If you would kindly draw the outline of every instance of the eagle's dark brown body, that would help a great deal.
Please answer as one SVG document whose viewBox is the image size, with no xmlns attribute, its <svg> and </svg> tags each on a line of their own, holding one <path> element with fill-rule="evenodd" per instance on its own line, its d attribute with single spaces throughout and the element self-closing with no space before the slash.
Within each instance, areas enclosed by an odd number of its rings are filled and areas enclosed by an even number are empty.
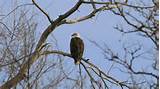
<svg viewBox="0 0 160 89">
<path fill-rule="evenodd" d="M 75 61 L 75 64 L 80 64 L 80 62 L 82 58 L 84 50 L 84 44 L 82 40 L 78 37 L 75 37 L 71 39 L 70 46 L 70 50 L 71 54 Z"/>
</svg>

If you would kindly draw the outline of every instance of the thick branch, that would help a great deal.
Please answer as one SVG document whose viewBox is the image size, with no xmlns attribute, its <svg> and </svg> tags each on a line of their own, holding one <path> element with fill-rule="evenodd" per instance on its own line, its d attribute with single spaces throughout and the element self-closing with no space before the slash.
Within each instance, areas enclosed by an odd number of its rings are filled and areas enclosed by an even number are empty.
<svg viewBox="0 0 160 89">
<path fill-rule="evenodd" d="M 82 3 L 83 0 L 79 0 L 77 4 L 72 8 L 64 14 L 59 16 L 59 18 L 58 18 L 53 22 L 55 23 L 59 22 L 68 17 L 77 10 L 78 10 L 78 9 Z"/>
<path fill-rule="evenodd" d="M 40 55 L 44 55 L 55 54 L 59 54 L 65 56 L 72 57 L 71 54 L 60 51 L 56 50 L 51 50 L 53 51 L 45 51 Z"/>
</svg>

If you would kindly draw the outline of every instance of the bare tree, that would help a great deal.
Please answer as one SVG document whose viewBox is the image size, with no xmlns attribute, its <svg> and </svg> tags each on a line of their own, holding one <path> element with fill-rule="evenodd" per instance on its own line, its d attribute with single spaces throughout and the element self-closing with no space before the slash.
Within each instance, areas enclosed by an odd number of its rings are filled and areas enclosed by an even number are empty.
<svg viewBox="0 0 160 89">
<path fill-rule="evenodd" d="M 25 4 L 17 6 L 10 12 L 6 15 L 2 16 L 0 24 L 1 29 L 0 32 L 0 42 L 1 46 L 0 53 L 1 51 L 0 68 L 0 72 L 2 77 L 0 89 L 20 88 L 37 89 L 42 88 L 46 89 L 55 88 L 67 88 L 72 89 L 77 88 L 81 89 L 85 88 L 102 89 L 109 89 L 113 86 L 120 88 L 137 89 L 159 89 L 158 61 L 158 57 L 159 45 L 158 41 L 159 41 L 158 35 L 159 31 L 159 22 L 158 18 L 159 2 L 160 1 L 152 0 L 148 3 L 145 1 L 138 0 L 133 2 L 127 0 L 123 1 L 109 0 L 78 0 L 72 8 L 60 15 L 53 21 L 51 17 L 35 0 L 32 0 L 32 4 Z M 56 45 L 56 38 L 54 44 L 50 44 L 47 40 L 50 35 L 59 27 L 65 24 L 72 24 L 81 22 L 92 18 L 101 12 L 109 11 L 115 15 L 120 17 L 125 23 L 126 21 L 125 25 L 131 29 L 127 29 L 119 24 L 115 26 L 115 29 L 118 30 L 124 34 L 138 33 L 138 35 L 151 40 L 147 41 L 154 43 L 153 52 L 143 52 L 143 46 L 139 43 L 128 45 L 126 42 L 123 46 L 123 50 L 124 54 L 119 54 L 119 52 L 114 52 L 111 48 L 107 46 L 106 42 L 104 46 L 92 40 L 90 41 L 103 52 L 105 61 L 113 63 L 107 73 L 96 65 L 91 62 L 90 59 L 86 59 L 82 58 L 81 64 L 79 66 L 79 74 L 75 79 L 69 76 L 74 71 L 72 70 L 66 71 L 63 64 L 63 56 L 66 56 L 72 58 L 70 54 L 59 50 L 53 49 L 49 46 Z M 36 38 L 36 28 L 37 24 L 34 20 L 34 14 L 28 16 L 28 13 L 33 13 L 26 10 L 21 9 L 19 13 L 17 9 L 26 6 L 32 6 L 38 8 L 46 17 L 50 24 L 44 31 L 40 36 L 40 38 Z M 141 60 L 145 61 L 147 59 L 141 57 L 146 54 L 152 57 L 152 63 L 149 67 L 150 71 L 141 68 L 137 68 L 133 67 L 139 62 L 135 60 Z M 87 5 L 92 7 L 92 11 L 87 13 L 89 15 L 78 17 L 75 20 L 68 17 L 76 13 L 82 5 Z M 110 74 L 114 68 L 118 69 L 121 73 L 127 75 L 125 80 L 120 80 L 115 76 L 121 76 L 119 75 L 114 76 Z M 4 20 L 4 19 L 13 21 L 12 25 L 8 25 Z M 69 81 L 73 84 L 66 84 L 65 81 Z M 57 59 L 55 60 L 49 61 L 50 58 Z M 50 72 L 52 72 L 52 76 L 49 76 Z M 11 19 L 8 17 L 12 15 L 13 16 Z M 59 86 L 60 82 L 63 86 Z M 45 83 L 42 82 L 45 81 Z"/>
</svg>

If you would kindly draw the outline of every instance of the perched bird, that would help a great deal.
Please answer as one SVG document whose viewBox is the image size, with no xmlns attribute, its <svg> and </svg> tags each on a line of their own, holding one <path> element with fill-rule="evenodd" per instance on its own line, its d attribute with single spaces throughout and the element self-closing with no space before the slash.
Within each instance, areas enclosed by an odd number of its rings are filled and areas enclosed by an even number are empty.
<svg viewBox="0 0 160 89">
<path fill-rule="evenodd" d="M 70 43 L 70 50 L 71 54 L 74 59 L 75 64 L 80 64 L 83 54 L 84 50 L 84 45 L 83 41 L 80 37 L 80 34 L 78 33 L 73 33 L 71 37 L 72 37 Z"/>
</svg>

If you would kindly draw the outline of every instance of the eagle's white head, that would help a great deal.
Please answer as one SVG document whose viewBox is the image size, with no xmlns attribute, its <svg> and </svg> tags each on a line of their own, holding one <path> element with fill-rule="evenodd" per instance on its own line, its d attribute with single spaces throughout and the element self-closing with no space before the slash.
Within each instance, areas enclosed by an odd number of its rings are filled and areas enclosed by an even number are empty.
<svg viewBox="0 0 160 89">
<path fill-rule="evenodd" d="M 77 37 L 80 38 L 80 34 L 77 32 L 75 33 L 74 33 L 70 36 L 73 38 Z"/>
</svg>

